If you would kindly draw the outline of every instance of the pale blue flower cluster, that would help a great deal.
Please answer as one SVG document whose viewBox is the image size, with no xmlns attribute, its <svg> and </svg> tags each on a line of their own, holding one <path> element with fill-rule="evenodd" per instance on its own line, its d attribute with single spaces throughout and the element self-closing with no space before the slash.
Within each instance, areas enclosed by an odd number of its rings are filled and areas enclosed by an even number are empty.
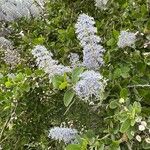
<svg viewBox="0 0 150 150">
<path fill-rule="evenodd" d="M 76 53 L 71 53 L 69 56 L 71 67 L 75 68 L 76 67 L 81 65 L 81 63 L 79 59 L 79 55 Z"/>
<path fill-rule="evenodd" d="M 14 47 L 12 42 L 3 37 L 0 37 L 0 48 L 4 49 L 4 55 L 3 59 L 5 62 L 5 63 L 9 65 L 13 68 L 19 64 L 21 59 L 20 60 L 20 55 L 16 49 Z"/>
<path fill-rule="evenodd" d="M 35 17 L 39 16 L 39 13 L 43 10 L 41 9 L 44 4 L 44 0 L 0 0 L 0 20 L 11 21 L 12 21 L 16 19 L 21 17 L 25 17 L 30 18 L 31 16 Z"/>
<path fill-rule="evenodd" d="M 12 42 L 3 37 L 0 37 L 0 47 L 4 48 L 5 49 L 9 49 L 13 47 L 13 46 Z"/>
<path fill-rule="evenodd" d="M 75 129 L 69 128 L 55 127 L 51 129 L 50 129 L 48 137 L 53 139 L 56 140 L 65 142 L 66 144 L 70 143 L 74 143 L 75 139 L 76 141 L 76 137 L 78 133 L 79 132 Z"/>
<path fill-rule="evenodd" d="M 85 14 L 81 14 L 78 18 L 76 25 L 75 25 L 77 37 L 80 40 L 80 44 L 83 48 L 83 65 L 87 67 L 88 69 L 92 69 L 96 70 L 100 68 L 99 67 L 103 65 L 103 54 L 105 51 L 105 49 L 98 43 L 101 42 L 101 38 L 96 35 L 97 31 L 97 28 L 95 27 L 94 26 L 95 23 L 94 18 L 89 16 Z"/>
<path fill-rule="evenodd" d="M 44 70 L 46 74 L 47 73 L 49 76 L 49 78 L 53 77 L 55 75 L 61 75 L 65 73 L 65 72 L 69 72 L 72 70 L 68 67 L 64 66 L 60 64 L 57 63 L 59 62 L 55 60 L 54 61 L 52 57 L 53 55 L 53 54 L 47 50 L 44 46 L 38 45 L 32 50 L 33 57 L 34 56 L 36 58 L 36 62 L 39 68 Z"/>
<path fill-rule="evenodd" d="M 125 31 L 121 31 L 121 34 L 120 32 L 118 43 L 117 42 L 118 47 L 123 48 L 129 46 L 127 47 L 131 47 L 135 44 L 136 40 L 136 34 L 131 32 Z"/>
<path fill-rule="evenodd" d="M 4 53 L 5 54 L 3 60 L 4 60 L 6 64 L 10 65 L 12 69 L 13 68 L 16 67 L 21 61 L 20 55 L 16 49 L 6 49 Z"/>
<path fill-rule="evenodd" d="M 81 74 L 80 77 L 81 78 L 77 83 L 74 88 L 75 91 L 78 96 L 82 99 L 86 101 L 89 101 L 92 96 L 95 96 L 97 98 L 99 97 L 100 93 L 104 91 L 106 85 L 106 81 L 103 77 L 99 72 L 96 72 L 92 70 L 90 71 L 86 71 Z"/>
</svg>

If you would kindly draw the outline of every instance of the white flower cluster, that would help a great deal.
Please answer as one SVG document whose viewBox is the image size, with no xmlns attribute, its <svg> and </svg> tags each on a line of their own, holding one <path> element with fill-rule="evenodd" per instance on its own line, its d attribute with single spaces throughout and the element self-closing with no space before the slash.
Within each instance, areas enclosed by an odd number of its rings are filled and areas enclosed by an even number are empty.
<svg viewBox="0 0 150 150">
<path fill-rule="evenodd" d="M 137 34 L 126 31 L 121 31 L 120 36 L 119 34 L 119 39 L 117 44 L 119 48 L 123 48 L 129 46 L 127 47 L 131 47 L 135 44 L 136 40 L 136 35 Z"/>
<path fill-rule="evenodd" d="M 47 73 L 49 76 L 49 78 L 53 77 L 55 75 L 61 75 L 65 73 L 65 72 L 69 72 L 72 70 L 68 67 L 64 66 L 60 64 L 57 63 L 59 62 L 55 60 L 54 61 L 52 57 L 53 55 L 53 54 L 47 50 L 44 46 L 38 45 L 32 50 L 33 57 L 34 56 L 36 58 L 36 62 L 39 68 L 44 70 L 46 74 Z"/>
<path fill-rule="evenodd" d="M 8 21 L 12 21 L 18 18 L 25 17 L 30 18 L 31 16 L 35 17 L 39 16 L 39 15 L 42 10 L 41 8 L 44 4 L 44 0 L 0 0 L 0 22 L 1 20 Z"/>
<path fill-rule="evenodd" d="M 138 142 L 141 142 L 142 140 L 141 136 L 140 135 L 136 135 L 136 137 L 135 137 Z M 150 137 L 146 137 L 145 140 L 146 143 L 150 144 Z"/>
<path fill-rule="evenodd" d="M 4 56 L 3 61 L 4 59 L 5 63 L 9 65 L 13 68 L 20 63 L 20 55 L 16 49 L 14 49 L 13 44 L 12 42 L 3 37 L 0 37 L 0 47 L 4 49 Z"/>
<path fill-rule="evenodd" d="M 102 10 L 106 9 L 106 6 L 108 2 L 108 0 L 95 0 L 95 6 Z"/>
<path fill-rule="evenodd" d="M 137 117 L 136 120 L 137 123 L 139 123 L 138 128 L 139 132 L 140 130 L 140 135 L 136 135 L 136 137 L 135 137 L 138 142 L 141 142 L 144 137 L 146 143 L 150 144 L 150 137 L 148 135 L 150 135 L 150 129 L 148 127 L 147 122 L 142 120 L 142 117 Z M 145 130 L 148 130 L 148 134 L 147 133 Z M 143 134 L 145 135 L 142 135 Z"/>
<path fill-rule="evenodd" d="M 139 115 L 136 119 L 136 122 L 139 123 L 139 127 L 138 125 L 139 131 L 144 131 L 145 130 L 147 126 L 147 122 L 146 121 L 142 121 L 142 117 L 140 116 Z"/>
<path fill-rule="evenodd" d="M 67 145 L 69 143 L 73 143 L 75 141 L 77 134 L 78 133 L 76 129 L 69 128 L 55 127 L 51 129 L 50 128 L 49 135 L 48 134 L 49 138 L 51 138 L 55 140 L 64 141 Z"/>
<path fill-rule="evenodd" d="M 80 44 L 83 48 L 83 65 L 84 65 L 89 69 L 95 69 L 93 70 L 99 69 L 100 66 L 104 63 L 103 60 L 103 54 L 105 50 L 99 43 L 101 40 L 102 39 L 97 36 L 98 35 L 94 35 L 97 33 L 97 29 L 98 28 L 94 27 L 95 22 L 93 17 L 89 17 L 89 16 L 85 14 L 81 14 L 78 18 L 76 25 L 75 25 L 77 37 L 80 41 Z"/>
<path fill-rule="evenodd" d="M 101 74 L 92 70 L 90 71 L 86 71 L 81 74 L 80 77 L 81 78 L 77 83 L 74 88 L 75 91 L 77 95 L 81 98 L 86 101 L 91 100 L 89 99 L 93 97 L 91 96 L 99 97 L 100 93 L 104 92 L 104 91 L 106 84 L 106 80 L 104 79 L 103 78 Z"/>
</svg>

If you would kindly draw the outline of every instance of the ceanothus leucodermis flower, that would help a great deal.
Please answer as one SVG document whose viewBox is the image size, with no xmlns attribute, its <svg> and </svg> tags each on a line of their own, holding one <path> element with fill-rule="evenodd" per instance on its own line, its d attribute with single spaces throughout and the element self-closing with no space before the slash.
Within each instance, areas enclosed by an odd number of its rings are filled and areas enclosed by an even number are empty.
<svg viewBox="0 0 150 150">
<path fill-rule="evenodd" d="M 76 141 L 76 137 L 78 133 L 79 132 L 75 129 L 69 128 L 59 127 L 55 127 L 51 129 L 50 129 L 48 137 L 52 138 L 52 139 L 60 141 L 64 141 L 66 144 L 70 143 L 74 143 L 75 139 Z"/>
<path fill-rule="evenodd" d="M 85 14 L 80 14 L 82 15 L 79 15 L 76 25 L 75 25 L 77 37 L 79 39 L 80 43 L 80 44 L 83 48 L 83 65 L 90 69 L 96 70 L 104 64 L 103 58 L 103 54 L 105 51 L 105 50 L 99 43 L 101 42 L 101 38 L 96 35 L 97 31 L 97 29 L 98 28 L 94 27 L 95 23 L 94 18 L 89 16 Z"/>
<path fill-rule="evenodd" d="M 49 78 L 53 77 L 55 75 L 62 75 L 66 72 L 70 72 L 71 71 L 70 67 L 64 66 L 62 64 L 58 64 L 58 61 L 53 59 L 53 57 L 52 59 L 53 54 L 47 50 L 44 46 L 40 45 L 37 45 L 32 51 L 33 56 L 36 58 L 36 62 L 39 68 L 44 70 L 46 74 L 47 73 L 49 76 Z"/>
</svg>

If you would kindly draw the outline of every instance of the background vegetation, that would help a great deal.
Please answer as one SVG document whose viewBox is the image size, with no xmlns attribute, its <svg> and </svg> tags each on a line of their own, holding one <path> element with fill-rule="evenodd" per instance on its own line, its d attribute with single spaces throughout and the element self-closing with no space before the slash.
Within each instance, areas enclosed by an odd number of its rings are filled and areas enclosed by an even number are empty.
<svg viewBox="0 0 150 150">
<path fill-rule="evenodd" d="M 44 14 L 38 18 L 33 18 L 29 19 L 21 18 L 12 22 L 0 22 L 1 29 L 6 29 L 10 32 L 4 37 L 14 42 L 14 46 L 20 54 L 21 58 L 20 64 L 13 68 L 8 65 L 0 58 L 0 145 L 5 150 L 44 150 L 48 149 L 53 150 L 60 150 L 65 149 L 66 145 L 48 138 L 48 132 L 51 127 L 58 126 L 64 122 L 68 127 L 72 126 L 83 133 L 82 142 L 75 148 L 70 146 L 72 150 L 84 148 L 83 150 L 89 149 L 98 150 L 106 149 L 115 150 L 120 149 L 125 150 L 129 149 L 135 150 L 150 149 L 150 145 L 144 141 L 140 142 L 137 141 L 131 131 L 144 137 L 149 135 L 150 133 L 139 133 L 137 125 L 131 126 L 135 121 L 136 117 L 141 116 L 150 126 L 150 86 L 146 86 L 150 84 L 150 54 L 146 54 L 150 51 L 150 46 L 144 48 L 144 44 L 150 40 L 150 7 L 148 1 L 144 0 L 109 0 L 106 10 L 101 10 L 95 7 L 95 0 L 50 0 L 45 5 Z M 106 51 L 104 55 L 105 64 L 100 70 L 104 77 L 108 79 L 108 84 L 105 91 L 105 98 L 102 105 L 90 105 L 75 97 L 75 101 L 69 108 L 64 105 L 63 98 L 66 88 L 62 89 L 54 89 L 53 85 L 49 82 L 48 76 L 36 66 L 35 61 L 31 53 L 32 48 L 39 44 L 43 45 L 53 53 L 55 59 L 66 65 L 70 65 L 68 56 L 72 52 L 78 53 L 82 61 L 82 49 L 76 37 L 74 26 L 80 13 L 85 13 L 95 18 L 98 35 L 102 38 L 102 42 Z M 136 44 L 135 48 L 128 48 L 120 49 L 117 45 L 118 38 L 120 31 L 128 29 L 134 33 L 138 31 Z M 130 119 L 126 124 L 122 125 L 128 117 Z M 3 58 L 3 50 L 0 54 Z M 21 31 L 25 36 L 21 36 Z M 147 85 L 145 86 L 135 86 L 137 85 Z M 120 101 L 121 97 L 124 102 Z M 123 111 L 125 107 L 127 110 Z"/>
</svg>

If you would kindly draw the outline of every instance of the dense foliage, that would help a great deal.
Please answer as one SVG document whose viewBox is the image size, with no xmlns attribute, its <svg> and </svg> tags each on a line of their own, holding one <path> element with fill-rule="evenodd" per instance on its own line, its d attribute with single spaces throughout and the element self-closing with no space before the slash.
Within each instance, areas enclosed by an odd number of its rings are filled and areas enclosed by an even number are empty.
<svg viewBox="0 0 150 150">
<path fill-rule="evenodd" d="M 0 149 L 9 150 L 64 150 L 137 150 L 150 149 L 150 18 L 150 2 L 147 0 L 107 0 L 102 4 L 96 0 L 47 0 L 44 6 L 40 7 L 42 10 L 38 16 L 23 17 L 12 20 L 5 19 L 0 21 L 0 107 Z M 2 10 L 0 6 L 0 16 Z"/>
</svg>

